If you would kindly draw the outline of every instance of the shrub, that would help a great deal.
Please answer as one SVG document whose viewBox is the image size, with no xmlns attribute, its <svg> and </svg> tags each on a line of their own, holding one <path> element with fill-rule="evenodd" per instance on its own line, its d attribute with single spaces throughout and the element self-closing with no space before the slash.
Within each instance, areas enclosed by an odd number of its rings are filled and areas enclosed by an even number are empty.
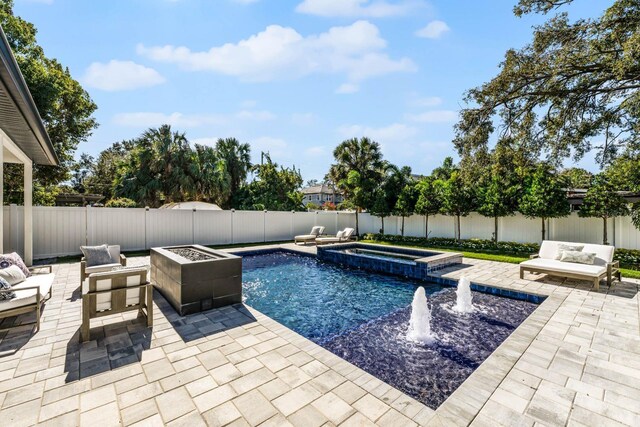
<svg viewBox="0 0 640 427">
<path fill-rule="evenodd" d="M 138 204 L 133 200 L 126 198 L 118 198 L 116 199 L 110 199 L 105 205 L 106 207 L 125 208 L 135 208 Z"/>
</svg>

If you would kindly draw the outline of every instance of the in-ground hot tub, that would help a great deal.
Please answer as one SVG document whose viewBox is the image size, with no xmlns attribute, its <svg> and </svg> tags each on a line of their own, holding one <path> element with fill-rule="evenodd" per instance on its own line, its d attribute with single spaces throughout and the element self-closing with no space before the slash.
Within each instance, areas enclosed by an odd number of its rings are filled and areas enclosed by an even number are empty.
<svg viewBox="0 0 640 427">
<path fill-rule="evenodd" d="M 345 243 L 317 247 L 317 255 L 320 259 L 366 270 L 423 280 L 427 279 L 430 273 L 462 262 L 462 254 L 452 252 L 440 252 L 392 246 L 357 243 Z"/>
<path fill-rule="evenodd" d="M 164 296 L 180 315 L 185 315 L 242 302 L 242 261 L 241 257 L 224 252 L 215 250 L 199 245 L 187 245 L 151 249 L 151 281 L 156 289 Z"/>
</svg>

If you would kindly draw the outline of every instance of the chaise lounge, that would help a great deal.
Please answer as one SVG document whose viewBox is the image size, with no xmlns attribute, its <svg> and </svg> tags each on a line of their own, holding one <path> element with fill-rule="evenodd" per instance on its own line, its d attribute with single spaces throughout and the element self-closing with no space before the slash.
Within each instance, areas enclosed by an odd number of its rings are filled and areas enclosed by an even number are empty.
<svg viewBox="0 0 640 427">
<path fill-rule="evenodd" d="M 315 239 L 316 244 L 321 245 L 319 244 L 341 243 L 346 242 L 350 240 L 352 236 L 355 231 L 353 228 L 346 228 L 343 230 L 338 232 L 335 237 L 321 237 Z"/>
<path fill-rule="evenodd" d="M 602 279 L 607 278 L 607 284 L 611 287 L 613 276 L 621 280 L 621 275 L 619 267 L 619 261 L 613 261 L 615 248 L 611 246 L 595 244 L 587 244 L 553 241 L 543 241 L 538 254 L 532 255 L 530 260 L 520 263 L 520 278 L 523 279 L 526 272 L 547 274 L 553 276 L 592 281 L 596 290 L 599 290 L 599 284 Z"/>
<path fill-rule="evenodd" d="M 315 242 L 315 239 L 323 235 L 325 228 L 324 226 L 314 226 L 309 234 L 305 235 L 298 235 L 294 237 L 294 243 L 297 244 L 298 242 L 302 242 L 305 244 L 308 242 Z"/>
</svg>

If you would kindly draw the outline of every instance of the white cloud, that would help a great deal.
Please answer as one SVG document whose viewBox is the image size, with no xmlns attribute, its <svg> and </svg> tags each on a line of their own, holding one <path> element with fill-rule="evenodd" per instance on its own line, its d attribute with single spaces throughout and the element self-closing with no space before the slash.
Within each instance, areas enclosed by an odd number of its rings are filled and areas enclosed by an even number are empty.
<svg viewBox="0 0 640 427">
<path fill-rule="evenodd" d="M 405 15 L 417 6 L 423 4 L 418 1 L 405 1 L 393 2 L 382 0 L 305 0 L 296 7 L 296 12 L 326 17 L 371 17 L 376 18 L 394 16 Z"/>
<path fill-rule="evenodd" d="M 436 123 L 453 122 L 458 119 L 458 114 L 456 111 L 448 110 L 435 110 L 417 114 L 412 114 L 407 116 L 408 119 L 412 121 L 424 123 Z"/>
<path fill-rule="evenodd" d="M 112 60 L 107 63 L 93 62 L 87 69 L 82 79 L 88 86 L 107 91 L 118 91 L 131 90 L 144 87 L 150 87 L 164 83 L 165 79 L 154 69 L 129 61 Z"/>
<path fill-rule="evenodd" d="M 236 113 L 236 117 L 243 120 L 262 121 L 267 121 L 275 119 L 277 117 L 273 113 L 263 110 L 259 111 L 253 110 L 244 110 Z"/>
<path fill-rule="evenodd" d="M 359 91 L 359 85 L 351 83 L 344 83 L 337 88 L 335 92 L 338 94 L 350 94 L 355 93 Z"/>
<path fill-rule="evenodd" d="M 443 101 L 440 97 L 432 96 L 433 97 L 416 98 L 411 101 L 411 105 L 417 107 L 434 107 L 440 105 Z"/>
<path fill-rule="evenodd" d="M 268 26 L 265 30 L 237 43 L 228 43 L 221 46 L 214 47 L 207 51 L 191 51 L 188 47 L 171 45 L 148 47 L 141 44 L 136 48 L 139 54 L 156 61 L 176 64 L 185 70 L 198 71 L 210 71 L 237 77 L 243 81 L 258 82 L 295 78 L 318 73 L 346 75 L 348 84 L 356 84 L 364 79 L 396 72 L 408 72 L 417 70 L 415 65 L 409 58 L 392 59 L 384 51 L 388 42 L 380 36 L 379 28 L 366 21 L 358 21 L 350 25 L 341 27 L 333 27 L 322 34 L 303 36 L 292 28 L 275 25 Z"/>
<path fill-rule="evenodd" d="M 343 126 L 338 129 L 338 132 L 345 138 L 357 138 L 365 136 L 370 138 L 382 144 L 392 143 L 406 140 L 416 135 L 417 132 L 416 128 L 399 123 L 395 123 L 384 127 L 371 127 L 356 125 Z"/>
<path fill-rule="evenodd" d="M 291 150 L 286 141 L 282 139 L 268 136 L 249 139 L 252 155 L 254 163 L 260 161 L 261 152 L 269 153 L 272 160 L 278 162 L 282 159 L 287 160 L 292 158 Z"/>
<path fill-rule="evenodd" d="M 291 120 L 293 124 L 300 126 L 306 126 L 314 124 L 318 119 L 316 115 L 312 113 L 293 113 L 291 116 Z"/>
<path fill-rule="evenodd" d="M 215 146 L 219 138 L 215 137 L 201 137 L 203 138 L 199 138 L 189 139 L 190 142 L 194 144 L 209 146 Z"/>
<path fill-rule="evenodd" d="M 321 156 L 325 155 L 326 153 L 326 147 L 322 146 L 314 146 L 310 147 L 305 150 L 305 154 L 312 157 Z"/>
<path fill-rule="evenodd" d="M 436 39 L 440 38 L 444 34 L 450 31 L 449 26 L 443 21 L 438 20 L 434 20 L 427 24 L 427 26 L 421 29 L 416 32 L 416 36 L 425 38 Z"/>
<path fill-rule="evenodd" d="M 158 126 L 162 124 L 169 124 L 173 126 L 184 128 L 190 128 L 217 125 L 215 126 L 227 125 L 235 121 L 262 121 L 273 120 L 276 116 L 268 111 L 254 111 L 244 110 L 233 114 L 184 114 L 179 112 L 175 112 L 168 114 L 156 112 L 136 112 L 116 114 L 113 118 L 113 122 L 117 125 L 121 126 L 136 127 L 151 127 Z"/>
</svg>

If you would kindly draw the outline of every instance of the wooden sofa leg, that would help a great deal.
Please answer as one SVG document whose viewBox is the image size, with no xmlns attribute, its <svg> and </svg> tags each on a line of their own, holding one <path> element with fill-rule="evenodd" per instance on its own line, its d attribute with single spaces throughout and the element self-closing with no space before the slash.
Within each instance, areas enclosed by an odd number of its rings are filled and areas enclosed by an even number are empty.
<svg viewBox="0 0 640 427">
<path fill-rule="evenodd" d="M 520 272 L 520 279 L 524 279 L 524 271 L 521 267 Z"/>
<path fill-rule="evenodd" d="M 593 280 L 595 281 L 594 282 L 595 290 L 598 291 L 599 291 L 599 286 L 600 280 L 601 279 L 597 278 Z"/>
</svg>

